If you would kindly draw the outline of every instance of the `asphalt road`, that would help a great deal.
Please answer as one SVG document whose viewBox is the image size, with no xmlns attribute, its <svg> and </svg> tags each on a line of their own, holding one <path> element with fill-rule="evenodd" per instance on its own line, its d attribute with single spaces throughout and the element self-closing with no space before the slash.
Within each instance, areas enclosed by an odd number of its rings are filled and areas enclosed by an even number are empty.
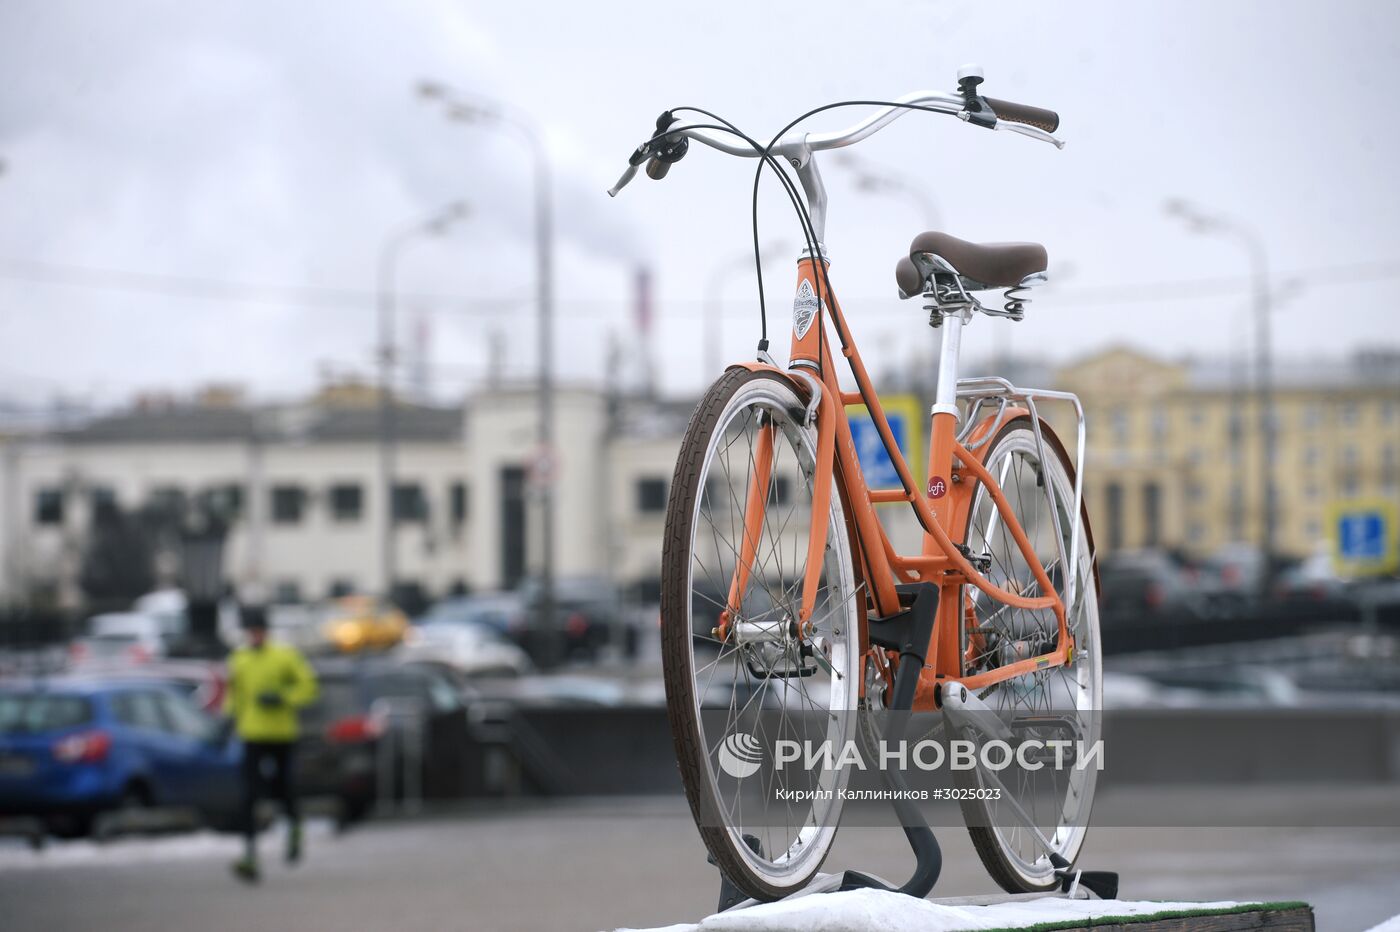
<svg viewBox="0 0 1400 932">
<path fill-rule="evenodd" d="M 9 932 L 76 929 L 345 930 L 371 929 L 590 930 L 691 921 L 712 912 L 718 885 L 681 799 L 644 798 L 578 802 L 524 809 L 482 808 L 449 816 L 378 822 L 337 837 L 324 822 L 310 826 L 308 860 L 294 870 L 267 856 L 267 874 L 260 887 L 244 887 L 229 876 L 227 864 L 240 850 L 237 839 L 209 834 L 52 844 L 37 854 L 13 840 L 0 840 L 0 924 Z M 1400 911 L 1400 829 L 1323 827 L 1300 829 L 1094 828 L 1082 865 L 1121 871 L 1124 899 L 1303 899 L 1316 906 L 1320 930 L 1363 930 Z M 909 867 L 907 849 L 897 829 L 843 828 L 827 868 L 859 867 L 901 882 Z M 994 891 L 961 829 L 941 829 L 946 866 L 936 894 L 950 896 Z M 1226 810 L 1230 793 L 1247 792 L 1252 806 L 1275 806 L 1280 815 L 1317 801 L 1322 790 L 1264 790 L 1198 791 Z M 1377 811 L 1377 824 L 1395 826 L 1400 789 L 1384 788 L 1354 795 L 1354 806 Z M 281 836 L 264 835 L 264 855 L 277 855 Z"/>
</svg>

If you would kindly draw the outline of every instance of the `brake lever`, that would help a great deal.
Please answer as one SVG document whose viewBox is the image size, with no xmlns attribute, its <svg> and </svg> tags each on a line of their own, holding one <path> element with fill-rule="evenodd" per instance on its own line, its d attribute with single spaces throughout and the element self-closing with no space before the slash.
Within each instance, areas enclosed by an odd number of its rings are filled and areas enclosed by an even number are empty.
<svg viewBox="0 0 1400 932">
<path fill-rule="evenodd" d="M 637 164 L 631 164 L 626 170 L 614 186 L 606 191 L 610 197 L 615 197 L 621 189 L 627 185 L 636 175 L 638 168 Z"/>
<path fill-rule="evenodd" d="M 1011 131 L 1037 140 L 1051 143 L 1058 149 L 1064 149 L 1065 141 L 1039 128 L 1020 123 L 1004 120 L 997 120 L 992 129 L 999 131 Z"/>
</svg>

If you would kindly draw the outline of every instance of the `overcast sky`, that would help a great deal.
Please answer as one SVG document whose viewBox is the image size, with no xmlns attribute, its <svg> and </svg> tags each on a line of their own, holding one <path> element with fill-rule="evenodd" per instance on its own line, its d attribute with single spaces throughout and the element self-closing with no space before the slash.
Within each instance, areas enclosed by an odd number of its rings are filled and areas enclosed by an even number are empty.
<svg viewBox="0 0 1400 932">
<path fill-rule="evenodd" d="M 663 390 L 679 394 L 701 385 L 700 331 L 707 281 L 748 244 L 750 163 L 698 148 L 660 184 L 641 178 L 614 201 L 604 194 L 663 108 L 704 105 L 760 136 L 819 103 L 952 87 L 961 62 L 982 63 L 988 94 L 1058 109 L 1065 150 L 933 115 L 911 114 L 850 152 L 922 185 L 948 232 L 971 240 L 1029 239 L 1046 243 L 1057 285 L 1031 304 L 1026 322 L 980 321 L 965 341 L 970 356 L 1006 349 L 1067 360 L 1115 342 L 1176 356 L 1249 348 L 1244 252 L 1232 241 L 1193 234 L 1163 214 L 1162 201 L 1176 195 L 1251 224 L 1265 240 L 1281 291 L 1274 338 L 1282 357 L 1400 344 L 1400 204 L 1395 153 L 1400 150 L 1400 5 L 1388 2 L 839 3 L 395 2 L 77 2 L 5 0 L 0 22 L 0 398 L 37 401 L 61 392 L 110 404 L 138 389 L 181 389 L 212 380 L 243 383 L 264 398 L 305 391 L 325 368 L 368 371 L 373 359 L 375 260 L 387 233 L 457 197 L 471 201 L 474 215 L 447 238 L 413 245 L 401 263 L 404 339 L 427 320 L 435 390 L 447 398 L 484 373 L 491 331 L 504 333 L 508 370 L 527 374 L 533 364 L 530 165 L 517 139 L 446 121 L 411 91 L 425 77 L 511 102 L 543 126 L 556 173 L 560 366 L 568 378 L 602 380 L 610 334 L 636 353 L 631 286 L 637 267 L 651 267 L 657 293 L 653 345 Z M 915 200 L 859 192 L 848 169 L 826 160 L 833 280 L 869 364 L 906 363 L 932 344 L 918 307 L 895 299 L 892 266 L 927 220 Z M 724 288 L 726 355 L 751 357 L 757 334 L 752 275 L 734 274 Z M 792 269 L 785 254 L 769 284 L 778 350 L 790 316 Z M 764 238 L 796 242 L 796 228 L 776 186 L 767 188 Z M 844 127 L 862 115 L 851 110 L 816 117 L 815 131 Z"/>
</svg>

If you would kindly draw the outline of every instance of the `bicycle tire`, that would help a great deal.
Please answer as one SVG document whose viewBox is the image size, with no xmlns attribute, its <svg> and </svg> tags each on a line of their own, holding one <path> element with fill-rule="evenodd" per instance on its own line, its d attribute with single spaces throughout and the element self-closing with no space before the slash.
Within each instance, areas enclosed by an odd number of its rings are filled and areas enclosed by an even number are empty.
<svg viewBox="0 0 1400 932">
<path fill-rule="evenodd" d="M 1087 516 L 1081 502 L 1082 526 L 1076 575 L 1081 581 L 1074 606 L 1068 607 L 1070 628 L 1075 634 L 1076 659 L 1072 666 L 1077 688 L 1082 680 L 1084 688 L 1076 694 L 1078 712 L 1084 713 L 1095 738 L 1102 709 L 1102 662 L 1092 541 Z M 1047 892 L 1060 885 L 1053 865 L 1046 855 L 1029 861 L 1021 852 L 1011 850 L 1004 823 L 1008 820 L 1005 814 L 997 815 L 991 802 L 964 798 L 961 805 L 973 845 L 990 876 L 1009 893 Z M 1077 787 L 1066 786 L 1066 804 L 1070 791 L 1079 794 L 1072 825 L 1057 828 L 1047 838 L 1054 844 L 1064 831 L 1064 842 L 1056 851 L 1071 866 L 1079 856 L 1087 831 L 1096 783 L 1096 771 L 1088 770 Z M 1017 452 L 1034 455 L 1036 446 L 1030 417 L 1024 416 L 1007 421 L 988 443 L 984 464 L 995 477 L 1004 456 Z M 1041 464 L 1065 502 L 1071 495 L 1075 471 L 1063 449 L 1042 422 L 1047 463 Z M 968 509 L 965 541 L 972 547 L 979 514 L 979 503 L 990 506 L 980 484 Z M 998 479 L 1014 512 L 1025 499 L 1017 497 Z M 1068 549 L 1070 533 L 1067 514 L 1062 514 L 1061 531 Z M 1018 513 L 1017 518 L 1030 536 L 1033 524 Z M 964 787 L 980 786 L 976 778 L 963 777 Z M 1064 596 L 1063 581 L 1057 591 Z"/>
<path fill-rule="evenodd" d="M 733 368 L 711 386 L 687 425 L 670 489 L 662 551 L 661 635 L 668 713 L 680 774 L 697 828 L 717 867 L 738 887 L 752 897 L 770 901 L 795 891 L 811 880 L 829 852 L 840 815 L 839 800 L 823 811 L 820 824 L 800 830 L 810 834 L 797 856 L 792 845 L 779 854 L 754 849 L 725 805 L 715 759 L 715 729 L 707 730 L 701 707 L 715 692 L 713 671 L 708 682 L 700 682 L 697 648 L 713 621 L 704 614 L 722 607 L 712 599 L 697 599 L 695 583 L 697 557 L 696 532 L 704 519 L 715 529 L 713 514 L 701 512 L 711 482 L 717 482 L 717 445 L 742 412 L 757 407 L 776 419 L 775 435 L 798 441 L 805 451 L 794 451 L 794 457 L 813 456 L 816 444 L 815 429 L 804 425 L 806 400 L 788 379 L 774 373 Z M 853 712 L 857 700 L 860 662 L 857 577 L 839 484 L 833 476 L 821 605 L 832 608 L 820 621 L 815 611 L 812 618 L 830 635 L 828 661 L 839 666 L 846 687 L 838 691 L 836 675 L 831 676 L 828 702 L 838 704 L 838 712 Z M 812 487 L 811 473 L 805 470 L 805 487 L 793 490 L 799 506 Z M 742 645 L 731 655 L 737 667 Z M 725 656 L 720 644 L 715 665 Z"/>
</svg>

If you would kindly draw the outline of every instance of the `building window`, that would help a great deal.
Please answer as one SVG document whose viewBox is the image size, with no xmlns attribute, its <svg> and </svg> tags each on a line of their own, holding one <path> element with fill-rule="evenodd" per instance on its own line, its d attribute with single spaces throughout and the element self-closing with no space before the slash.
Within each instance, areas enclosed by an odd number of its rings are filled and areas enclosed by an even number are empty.
<svg viewBox="0 0 1400 932">
<path fill-rule="evenodd" d="M 330 582 L 327 592 L 328 598 L 339 598 L 355 594 L 356 590 L 354 581 L 348 578 L 335 578 Z"/>
<path fill-rule="evenodd" d="M 1321 460 L 1321 452 L 1319 447 L 1310 445 L 1304 450 L 1303 462 L 1304 466 L 1312 467 L 1318 465 Z"/>
<path fill-rule="evenodd" d="M 1239 541 L 1244 538 L 1245 512 L 1244 488 L 1242 483 L 1236 482 L 1231 487 L 1228 512 L 1228 518 L 1231 540 Z"/>
<path fill-rule="evenodd" d="M 1124 543 L 1123 524 L 1123 499 L 1122 486 L 1114 482 L 1106 485 L 1106 503 L 1108 534 L 1108 547 L 1110 551 L 1121 549 Z"/>
<path fill-rule="evenodd" d="M 329 500 L 331 516 L 335 522 L 351 522 L 361 520 L 363 508 L 363 491 L 362 486 L 356 483 L 339 483 L 331 486 L 329 492 Z"/>
<path fill-rule="evenodd" d="M 1143 544 L 1148 547 L 1156 547 L 1160 545 L 1161 537 L 1160 530 L 1161 492 L 1159 484 L 1155 482 L 1148 482 L 1142 487 L 1143 501 L 1144 533 Z"/>
<path fill-rule="evenodd" d="M 1231 410 L 1228 419 L 1228 436 L 1232 443 L 1239 444 L 1243 439 L 1243 418 L 1241 414 L 1238 410 Z"/>
<path fill-rule="evenodd" d="M 1322 411 L 1321 407 L 1315 404 L 1310 404 L 1304 409 L 1303 418 L 1303 427 L 1307 429 L 1313 429 L 1319 426 L 1322 421 Z"/>
<path fill-rule="evenodd" d="M 1400 407 L 1394 399 L 1388 399 L 1383 402 L 1381 412 L 1383 423 L 1388 425 L 1395 422 L 1397 411 Z"/>
<path fill-rule="evenodd" d="M 786 506 L 791 500 L 791 482 L 787 476 L 775 476 L 770 486 L 769 504 L 776 506 Z"/>
<path fill-rule="evenodd" d="M 1200 428 L 1204 426 L 1206 421 L 1206 415 L 1204 410 L 1199 407 L 1194 407 L 1191 411 L 1190 420 L 1193 427 Z"/>
<path fill-rule="evenodd" d="M 1111 413 L 1111 423 L 1116 445 L 1120 448 L 1128 446 L 1129 418 L 1128 412 L 1122 408 L 1115 408 Z"/>
<path fill-rule="evenodd" d="M 273 600 L 275 604 L 286 605 L 298 604 L 301 600 L 301 588 L 299 582 L 292 580 L 283 580 L 276 583 L 274 587 Z"/>
<path fill-rule="evenodd" d="M 1206 538 L 1206 530 L 1204 525 L 1199 522 L 1193 522 L 1188 525 L 1187 533 L 1189 541 L 1193 544 L 1200 544 Z"/>
<path fill-rule="evenodd" d="M 426 522 L 428 518 L 428 504 L 422 485 L 415 482 L 395 483 L 393 491 L 393 514 L 395 523 L 417 523 Z"/>
<path fill-rule="evenodd" d="M 302 487 L 291 485 L 278 485 L 271 488 L 272 521 L 276 524 L 296 524 L 301 522 L 305 507 L 306 493 Z"/>
<path fill-rule="evenodd" d="M 1152 419 L 1152 430 L 1154 441 L 1159 442 L 1166 442 L 1169 432 L 1169 420 L 1167 411 L 1159 409 L 1153 412 Z"/>
<path fill-rule="evenodd" d="M 94 515 L 100 512 L 118 507 L 118 501 L 115 491 L 109 486 L 93 486 L 88 491 L 90 507 Z"/>
<path fill-rule="evenodd" d="M 1359 406 L 1354 402 L 1348 402 L 1341 405 L 1339 413 L 1339 419 L 1342 426 L 1355 426 L 1359 421 Z"/>
<path fill-rule="evenodd" d="M 34 523 L 38 525 L 61 525 L 64 520 L 64 495 L 62 490 L 57 488 L 40 489 L 35 493 L 34 512 Z"/>
<path fill-rule="evenodd" d="M 235 520 L 241 516 L 244 502 L 244 488 L 235 482 L 206 488 L 199 496 L 202 506 L 221 515 L 228 520 Z"/>
<path fill-rule="evenodd" d="M 158 514 L 177 519 L 184 515 L 188 502 L 186 492 L 178 486 L 170 485 L 154 487 L 148 495 L 148 508 Z"/>
<path fill-rule="evenodd" d="M 636 485 L 636 505 L 639 512 L 648 514 L 664 512 L 666 506 L 667 488 L 667 483 L 664 478 L 656 477 L 645 477 L 637 480 Z"/>
<path fill-rule="evenodd" d="M 459 526 L 466 522 L 468 515 L 469 504 L 468 487 L 466 483 L 461 481 L 451 483 L 449 491 L 450 507 L 450 516 L 452 524 Z"/>
<path fill-rule="evenodd" d="M 1359 454 L 1357 448 L 1353 446 L 1345 446 L 1342 450 L 1341 462 L 1343 466 L 1349 467 L 1353 467 L 1357 465 L 1359 458 Z"/>
</svg>

